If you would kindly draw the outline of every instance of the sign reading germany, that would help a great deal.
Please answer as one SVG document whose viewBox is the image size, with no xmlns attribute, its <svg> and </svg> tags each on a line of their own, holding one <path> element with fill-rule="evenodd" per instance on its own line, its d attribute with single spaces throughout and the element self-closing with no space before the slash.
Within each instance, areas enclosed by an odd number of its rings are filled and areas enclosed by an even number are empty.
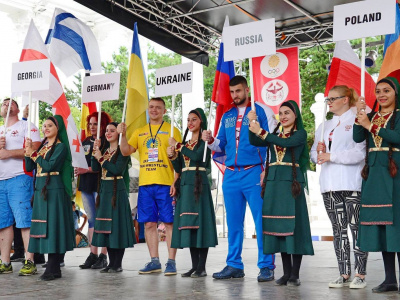
<svg viewBox="0 0 400 300">
<path fill-rule="evenodd" d="M 102 75 L 88 76 L 84 77 L 83 81 L 82 96 L 82 103 L 95 102 L 119 99 L 120 81 L 120 73 L 111 73 Z"/>
</svg>

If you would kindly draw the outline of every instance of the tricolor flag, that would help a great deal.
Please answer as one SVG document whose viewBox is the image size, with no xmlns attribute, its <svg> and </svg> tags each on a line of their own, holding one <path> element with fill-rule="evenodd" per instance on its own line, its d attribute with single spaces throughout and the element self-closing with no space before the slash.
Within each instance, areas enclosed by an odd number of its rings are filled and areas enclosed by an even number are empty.
<svg viewBox="0 0 400 300">
<path fill-rule="evenodd" d="M 381 67 L 378 80 L 388 76 L 395 77 L 400 81 L 400 11 L 398 3 L 396 6 L 396 18 L 395 33 L 386 35 L 385 39 L 384 50 L 383 54 L 384 58 Z"/>
<path fill-rule="evenodd" d="M 330 89 L 336 85 L 346 85 L 350 88 L 353 88 L 361 96 L 361 64 L 360 60 L 347 41 L 338 41 L 336 44 L 328 78 L 325 91 L 325 96 L 327 96 Z M 366 70 L 365 75 L 365 97 L 366 103 L 371 109 L 375 101 L 375 83 L 370 74 Z"/>
<path fill-rule="evenodd" d="M 57 114 L 63 117 L 67 132 L 72 156 L 72 163 L 74 167 L 87 168 L 87 163 L 85 157 L 83 148 L 79 138 L 78 132 L 62 87 L 53 63 L 50 63 L 50 86 L 48 91 L 36 91 L 32 92 L 32 99 L 43 101 L 51 105 L 53 109 L 53 114 Z M 20 61 L 27 61 L 43 59 L 49 59 L 49 55 L 45 45 L 32 19 L 30 24 L 24 44 L 20 59 Z"/>
<path fill-rule="evenodd" d="M 144 126 L 147 122 L 148 94 L 147 81 L 143 65 L 141 54 L 137 27 L 137 23 L 135 21 L 133 33 L 133 40 L 128 75 L 126 92 L 127 94 L 126 122 L 127 128 L 127 136 L 128 144 L 133 136 L 133 132 L 138 128 Z"/>
<path fill-rule="evenodd" d="M 82 68 L 88 72 L 100 73 L 102 71 L 101 67 L 100 50 L 96 39 L 90 27 L 70 13 L 66 12 L 62 9 L 56 8 L 54 12 L 53 17 L 47 37 L 45 42 L 48 46 L 48 50 L 52 61 L 68 78 Z"/>
<path fill-rule="evenodd" d="M 82 142 L 85 140 L 88 135 L 87 128 L 87 120 L 86 120 L 89 115 L 97 111 L 96 103 L 94 102 L 89 102 L 87 103 L 82 103 L 81 114 L 81 124 L 80 122 L 81 135 L 80 137 Z"/>
</svg>

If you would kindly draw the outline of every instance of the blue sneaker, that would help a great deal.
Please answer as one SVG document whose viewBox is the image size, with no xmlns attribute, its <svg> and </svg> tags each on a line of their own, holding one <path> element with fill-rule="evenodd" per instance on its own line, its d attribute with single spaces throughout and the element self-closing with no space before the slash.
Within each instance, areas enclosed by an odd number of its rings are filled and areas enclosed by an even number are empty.
<svg viewBox="0 0 400 300">
<path fill-rule="evenodd" d="M 260 269 L 260 272 L 257 278 L 257 281 L 260 282 L 265 282 L 274 280 L 274 270 L 268 269 L 267 267 L 263 267 L 265 268 Z"/>
<path fill-rule="evenodd" d="M 160 273 L 162 271 L 160 262 L 158 263 L 150 262 L 146 264 L 144 268 L 139 270 L 139 274 L 145 274 L 156 273 Z"/>
<path fill-rule="evenodd" d="M 239 278 L 243 278 L 245 275 L 244 270 L 241 269 L 228 266 L 227 266 L 220 272 L 218 272 L 213 274 L 213 278 L 218 279 L 222 279 Z"/>
<path fill-rule="evenodd" d="M 165 277 L 166 276 L 175 275 L 177 274 L 176 265 L 176 264 L 172 262 L 168 262 L 165 264 L 166 268 L 164 272 Z"/>
</svg>

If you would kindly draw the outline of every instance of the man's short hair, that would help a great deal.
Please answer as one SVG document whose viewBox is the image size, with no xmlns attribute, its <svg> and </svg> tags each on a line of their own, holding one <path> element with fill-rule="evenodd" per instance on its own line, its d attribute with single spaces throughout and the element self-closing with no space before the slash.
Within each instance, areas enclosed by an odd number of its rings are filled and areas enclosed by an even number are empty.
<svg viewBox="0 0 400 300">
<path fill-rule="evenodd" d="M 230 80 L 229 85 L 230 86 L 237 86 L 235 85 L 241 84 L 245 87 L 248 87 L 248 84 L 246 78 L 242 76 L 235 76 Z"/>
<path fill-rule="evenodd" d="M 164 105 L 164 107 L 165 105 L 166 107 L 165 102 L 161 97 L 154 97 L 149 100 L 151 101 L 158 101 L 163 103 Z"/>
<path fill-rule="evenodd" d="M 16 105 L 19 110 L 19 106 L 17 102 L 13 99 L 12 100 Z M 11 99 L 9 98 L 5 98 L 2 103 L 5 101 L 9 101 Z"/>
</svg>

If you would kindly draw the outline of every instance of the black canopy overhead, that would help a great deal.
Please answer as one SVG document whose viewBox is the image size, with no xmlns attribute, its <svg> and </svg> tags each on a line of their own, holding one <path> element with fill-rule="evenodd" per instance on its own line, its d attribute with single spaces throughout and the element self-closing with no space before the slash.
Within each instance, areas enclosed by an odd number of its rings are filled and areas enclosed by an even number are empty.
<svg viewBox="0 0 400 300">
<path fill-rule="evenodd" d="M 108 0 L 73 0 L 133 30 L 133 23 L 137 21 L 140 34 L 175 52 L 200 63 L 208 66 L 208 54 L 219 48 L 225 16 L 229 17 L 230 25 L 235 25 L 272 18 L 276 20 L 276 43 L 278 48 L 296 45 L 303 47 L 322 43 L 331 42 L 333 22 L 333 6 L 358 1 L 356 0 L 241 0 Z"/>
</svg>

